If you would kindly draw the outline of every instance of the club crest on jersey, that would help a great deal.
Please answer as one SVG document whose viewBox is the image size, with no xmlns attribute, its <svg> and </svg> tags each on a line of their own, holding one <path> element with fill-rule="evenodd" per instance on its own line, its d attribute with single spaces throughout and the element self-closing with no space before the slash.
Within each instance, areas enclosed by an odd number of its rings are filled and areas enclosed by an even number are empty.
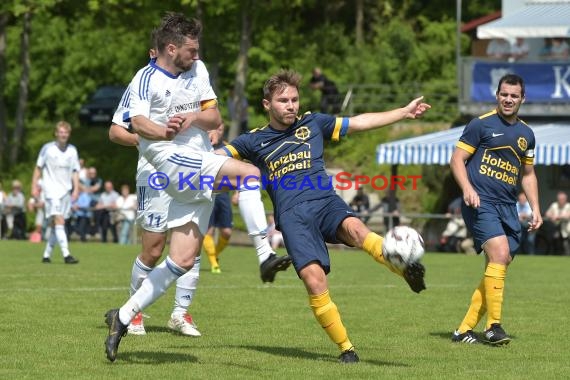
<svg viewBox="0 0 570 380">
<path fill-rule="evenodd" d="M 526 151 L 528 146 L 527 140 L 523 137 L 519 137 L 517 141 L 518 146 L 522 151 Z"/>
<path fill-rule="evenodd" d="M 308 139 L 310 136 L 310 131 L 308 127 L 302 126 L 295 131 L 295 137 L 303 141 Z"/>
</svg>

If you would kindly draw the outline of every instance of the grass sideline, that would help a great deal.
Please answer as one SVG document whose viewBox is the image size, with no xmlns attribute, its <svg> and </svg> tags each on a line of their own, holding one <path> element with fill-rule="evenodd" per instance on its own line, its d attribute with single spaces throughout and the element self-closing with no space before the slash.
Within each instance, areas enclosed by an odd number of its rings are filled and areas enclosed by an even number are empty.
<svg viewBox="0 0 570 380">
<path fill-rule="evenodd" d="M 449 336 L 465 313 L 472 292 L 481 277 L 483 261 L 481 257 L 445 254 L 426 254 L 428 290 L 419 295 L 411 292 L 403 281 L 358 250 L 331 251 L 333 272 L 329 275 L 331 293 L 361 359 L 358 365 L 344 366 L 336 363 L 338 351 L 315 321 L 308 306 L 305 290 L 293 270 L 279 274 L 274 285 L 261 285 L 255 254 L 251 248 L 229 246 L 221 257 L 222 275 L 212 275 L 204 258 L 199 288 L 191 310 L 203 336 L 199 338 L 187 338 L 172 333 L 165 327 L 172 307 L 173 289 L 146 310 L 148 335 L 144 337 L 128 336 L 123 339 L 116 363 L 109 363 L 105 357 L 103 343 L 106 333 L 103 315 L 107 309 L 119 306 L 126 300 L 132 261 L 139 247 L 96 243 L 71 243 L 71 251 L 81 262 L 77 265 L 64 265 L 57 247 L 50 265 L 40 263 L 43 245 L 24 242 L 0 241 L 1 272 L 0 295 L 0 379 L 158 379 L 162 378 L 233 379 L 269 378 L 282 379 L 384 378 L 389 379 L 562 379 L 570 374 L 570 331 L 567 327 L 569 298 L 568 294 L 570 261 L 567 257 L 522 256 L 517 258 L 509 271 L 503 312 L 505 329 L 515 338 L 509 346 L 500 348 L 452 344 Z"/>
</svg>

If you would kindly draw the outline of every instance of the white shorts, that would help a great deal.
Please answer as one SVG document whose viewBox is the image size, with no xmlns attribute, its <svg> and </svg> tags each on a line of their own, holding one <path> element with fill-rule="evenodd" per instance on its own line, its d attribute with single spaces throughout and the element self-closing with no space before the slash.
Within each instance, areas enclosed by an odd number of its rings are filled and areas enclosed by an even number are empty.
<svg viewBox="0 0 570 380">
<path fill-rule="evenodd" d="M 168 185 L 164 189 L 172 198 L 168 212 L 168 228 L 178 227 L 191 222 L 197 224 L 201 233 L 205 234 L 207 230 L 210 216 L 213 209 L 213 187 L 214 181 L 221 167 L 230 158 L 209 152 L 194 151 L 182 145 L 174 145 L 167 150 L 158 153 L 149 160 L 156 170 L 168 178 Z M 153 172 L 149 176 L 149 186 L 153 186 L 152 178 Z M 164 184 L 164 177 L 162 177 L 160 184 Z"/>
<path fill-rule="evenodd" d="M 214 202 L 206 200 L 191 202 L 193 203 L 181 203 L 174 199 L 172 199 L 168 212 L 168 229 L 185 225 L 189 222 L 195 223 L 198 227 L 202 235 L 205 235 L 208 229 L 210 217 L 214 206 Z"/>
<path fill-rule="evenodd" d="M 212 196 L 214 181 L 221 167 L 230 157 L 215 154 L 211 152 L 205 152 L 195 151 L 183 145 L 174 145 L 154 155 L 149 161 L 156 170 L 156 172 L 149 175 L 149 186 L 153 186 L 153 174 L 160 172 L 168 178 L 168 184 L 164 189 L 168 194 L 180 204 L 189 203 L 193 203 L 197 201 L 213 201 Z M 164 185 L 164 177 L 161 177 L 160 185 Z"/>
<path fill-rule="evenodd" d="M 141 186 L 137 185 L 137 198 L 138 204 L 136 218 L 136 222 L 140 227 L 146 231 L 161 233 L 167 232 L 167 221 L 169 205 L 172 198 L 164 191 L 154 189 L 148 186 Z"/>
<path fill-rule="evenodd" d="M 71 214 L 71 195 L 66 193 L 62 198 L 56 199 L 46 199 L 44 208 L 45 212 L 45 217 L 49 219 L 53 216 L 60 215 L 64 217 L 64 219 L 68 219 Z"/>
</svg>

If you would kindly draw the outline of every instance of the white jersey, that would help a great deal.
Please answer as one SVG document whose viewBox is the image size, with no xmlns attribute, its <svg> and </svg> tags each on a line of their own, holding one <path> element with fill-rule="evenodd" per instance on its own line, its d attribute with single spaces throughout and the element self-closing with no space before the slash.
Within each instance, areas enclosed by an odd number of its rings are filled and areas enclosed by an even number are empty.
<svg viewBox="0 0 570 380">
<path fill-rule="evenodd" d="M 113 117 L 112 122 L 130 131 L 130 124 L 124 121 L 124 118 L 127 117 L 129 109 L 130 89 L 130 85 L 123 94 L 119 104 L 115 112 Z M 148 181 L 148 177 L 151 173 L 155 171 L 152 166 L 140 152 L 139 146 L 138 148 L 139 152 L 137 165 L 136 178 L 136 182 L 137 186 L 146 186 Z"/>
<path fill-rule="evenodd" d="M 124 114 L 123 121 L 138 115 L 143 115 L 157 124 L 165 126 L 169 118 L 178 113 L 197 112 L 201 110 L 201 102 L 217 98 L 209 82 L 209 75 L 202 61 L 196 61 L 190 70 L 175 76 L 157 66 L 153 60 L 148 65 L 137 72 L 130 85 L 129 102 L 129 112 Z M 139 151 L 148 159 L 152 159 L 157 154 L 173 144 L 184 145 L 200 151 L 208 151 L 212 149 L 206 132 L 194 124 L 192 127 L 180 134 L 172 141 L 159 141 L 149 140 L 139 135 Z"/>
<path fill-rule="evenodd" d="M 37 159 L 36 166 L 40 168 L 42 173 L 42 188 L 45 195 L 45 199 L 60 199 L 72 191 L 72 175 L 74 171 L 79 171 L 80 167 L 77 149 L 71 144 L 67 145 L 64 150 L 60 150 L 55 141 L 44 144 Z"/>
</svg>

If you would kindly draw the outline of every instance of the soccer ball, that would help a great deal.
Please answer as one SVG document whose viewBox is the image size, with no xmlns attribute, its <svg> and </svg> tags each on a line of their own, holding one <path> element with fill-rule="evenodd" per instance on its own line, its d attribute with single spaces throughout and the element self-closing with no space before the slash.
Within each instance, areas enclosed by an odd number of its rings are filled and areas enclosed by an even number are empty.
<svg viewBox="0 0 570 380">
<path fill-rule="evenodd" d="M 424 253 L 424 241 L 420 234 L 413 228 L 406 226 L 397 226 L 388 231 L 388 232 L 384 238 L 383 245 L 383 254 L 386 260 L 396 268 L 403 269 L 409 264 L 419 261 Z"/>
</svg>

